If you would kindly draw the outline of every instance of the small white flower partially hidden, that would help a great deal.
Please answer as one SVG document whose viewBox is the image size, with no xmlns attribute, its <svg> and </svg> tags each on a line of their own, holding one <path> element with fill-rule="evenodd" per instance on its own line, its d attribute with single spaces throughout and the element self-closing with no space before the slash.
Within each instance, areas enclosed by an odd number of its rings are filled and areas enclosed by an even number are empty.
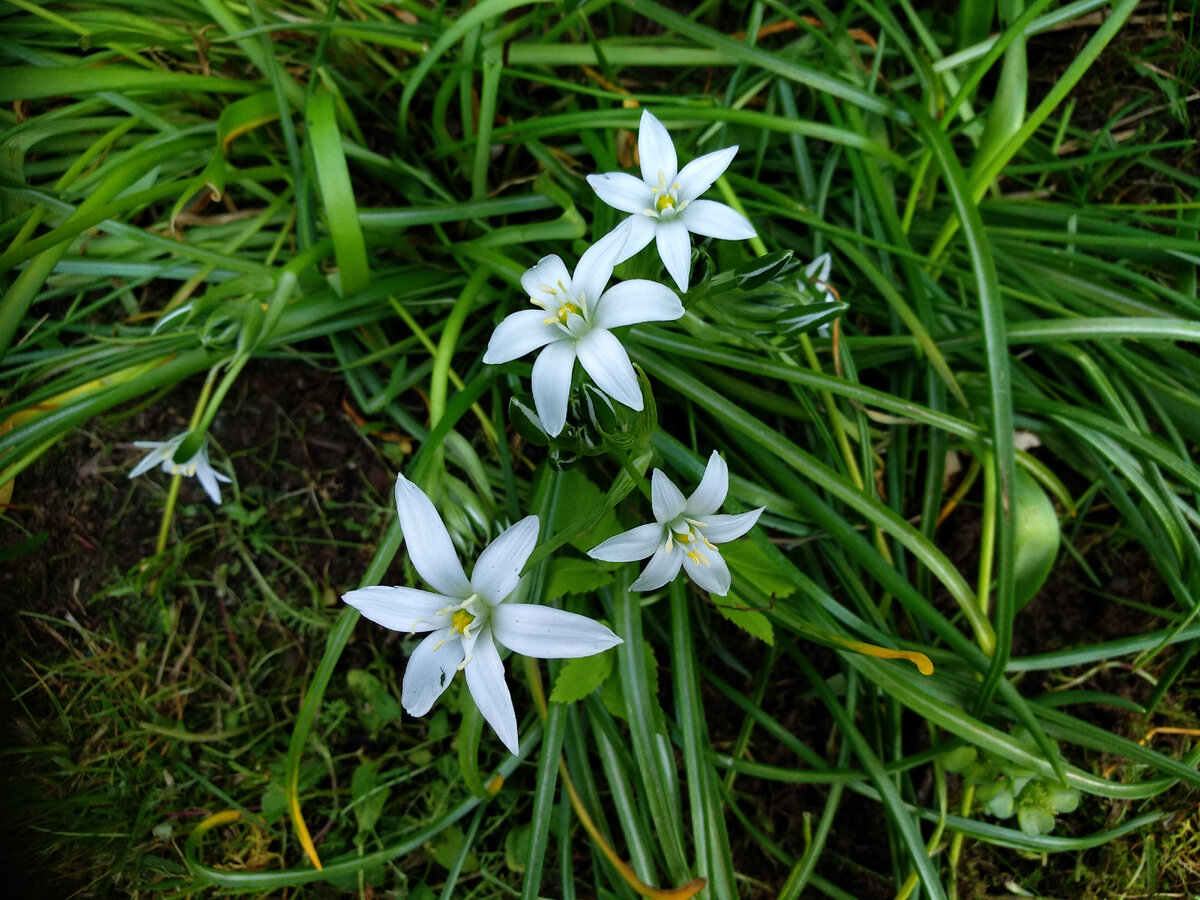
<svg viewBox="0 0 1200 900">
<path fill-rule="evenodd" d="M 425 715 L 452 681 L 456 671 L 464 670 L 468 688 L 478 708 L 511 753 L 518 753 L 517 722 L 497 644 L 527 656 L 539 658 L 569 658 L 593 655 L 623 642 L 612 630 L 586 617 L 550 607 L 507 601 L 518 586 L 520 573 L 537 542 L 539 523 L 537 516 L 528 516 L 504 531 L 480 554 L 469 581 L 455 552 L 448 533 L 432 503 L 420 489 L 400 475 L 397 480 L 395 494 L 401 528 L 413 566 L 433 591 L 404 587 L 371 586 L 344 594 L 342 599 L 372 621 L 397 632 L 432 632 L 414 650 L 403 677 L 402 706 L 411 716 Z"/>
<path fill-rule="evenodd" d="M 661 260 L 681 291 L 688 291 L 691 251 L 689 232 L 713 238 L 735 240 L 753 238 L 756 233 L 749 221 L 729 206 L 713 201 L 698 199 L 729 166 L 739 147 L 735 146 L 702 155 L 679 170 L 675 148 L 666 129 L 648 110 L 644 110 L 639 127 L 638 148 L 642 179 L 626 173 L 589 174 L 587 180 L 602 201 L 618 210 L 633 214 L 613 232 L 625 236 L 624 248 L 618 262 L 630 258 L 655 238 Z"/>
<path fill-rule="evenodd" d="M 642 322 L 676 320 L 685 313 L 680 300 L 667 286 L 638 278 L 606 288 L 624 239 L 614 230 L 584 252 L 572 276 L 558 255 L 545 256 L 522 276 L 521 283 L 537 310 L 522 310 L 505 317 L 491 337 L 483 362 L 491 365 L 508 362 L 542 347 L 532 371 L 532 392 L 537 413 L 549 435 L 558 435 L 565 425 L 573 369 L 576 358 L 601 391 L 637 412 L 643 408 L 641 391 L 630 358 L 610 329 Z"/>
<path fill-rule="evenodd" d="M 648 591 L 661 587 L 674 579 L 682 566 L 696 584 L 713 594 L 724 596 L 732 585 L 730 572 L 716 545 L 743 536 L 755 524 L 765 507 L 741 514 L 714 514 L 724 501 L 728 490 L 728 470 L 725 462 L 715 450 L 711 455 L 701 482 L 694 493 L 686 499 L 661 470 L 655 469 L 652 476 L 652 507 L 656 522 L 639 526 L 608 539 L 588 552 L 590 557 L 611 562 L 629 562 L 653 556 L 641 575 L 631 586 L 631 590 Z"/>
<path fill-rule="evenodd" d="M 221 502 L 221 495 L 218 482 L 231 483 L 230 478 L 215 471 L 208 458 L 207 443 L 202 443 L 198 451 L 186 463 L 175 463 L 173 458 L 176 451 L 191 432 L 185 432 L 163 442 L 136 441 L 134 447 L 152 450 L 135 467 L 129 474 L 129 478 L 140 476 L 160 463 L 163 472 L 197 478 L 209 498 L 218 506 Z"/>
<path fill-rule="evenodd" d="M 839 298 L 831 287 L 829 280 L 832 264 L 832 256 L 827 252 L 815 258 L 804 270 L 804 284 L 815 290 L 822 302 L 837 302 Z M 829 337 L 831 329 L 827 323 L 818 327 L 817 334 L 822 337 Z"/>
</svg>

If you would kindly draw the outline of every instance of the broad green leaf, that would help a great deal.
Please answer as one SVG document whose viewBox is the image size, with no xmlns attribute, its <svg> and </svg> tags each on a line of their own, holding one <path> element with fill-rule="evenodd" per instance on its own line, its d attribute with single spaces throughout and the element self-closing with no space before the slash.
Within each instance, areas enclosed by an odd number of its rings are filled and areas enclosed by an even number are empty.
<svg viewBox="0 0 1200 900">
<path fill-rule="evenodd" d="M 764 614 L 756 609 L 750 608 L 750 604 L 738 597 L 736 591 L 732 589 L 727 597 L 717 599 L 713 606 L 720 615 L 748 633 L 769 645 L 774 645 L 774 632 L 772 624 Z"/>
<path fill-rule="evenodd" d="M 1015 530 L 1014 595 L 1017 608 L 1024 606 L 1038 591 L 1050 573 L 1059 548 L 1060 536 L 1059 522 L 1052 503 L 1038 482 L 1025 469 L 1017 468 L 1014 495 Z"/>
<path fill-rule="evenodd" d="M 550 697 L 550 701 L 566 703 L 581 700 L 607 681 L 613 670 L 614 654 L 609 650 L 590 656 L 567 660 L 562 667 L 556 680 Z"/>
<path fill-rule="evenodd" d="M 551 561 L 544 601 L 548 602 L 567 595 L 591 592 L 612 582 L 614 575 L 590 559 L 581 559 L 559 558 Z"/>
</svg>

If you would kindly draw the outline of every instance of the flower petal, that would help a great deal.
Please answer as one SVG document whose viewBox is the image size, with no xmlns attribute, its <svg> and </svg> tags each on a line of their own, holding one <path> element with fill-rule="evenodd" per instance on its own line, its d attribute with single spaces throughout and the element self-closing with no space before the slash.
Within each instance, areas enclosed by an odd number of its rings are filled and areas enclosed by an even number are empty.
<svg viewBox="0 0 1200 900">
<path fill-rule="evenodd" d="M 731 576 L 728 566 L 718 551 L 710 549 L 706 549 L 702 558 L 706 560 L 706 564 L 697 562 L 692 557 L 684 555 L 682 563 L 683 567 L 689 576 L 698 586 L 712 594 L 723 596 L 728 593 L 731 583 Z"/>
<path fill-rule="evenodd" d="M 547 344 L 564 338 L 564 332 L 554 324 L 546 324 L 545 320 L 554 314 L 538 309 L 529 309 L 512 313 L 500 322 L 490 339 L 482 361 L 486 364 L 498 364 L 514 360 Z"/>
<path fill-rule="evenodd" d="M 630 586 L 630 590 L 637 591 L 648 591 L 657 589 L 670 582 L 677 576 L 683 561 L 683 553 L 680 545 L 676 542 L 669 551 L 664 543 L 659 547 L 639 577 Z"/>
<path fill-rule="evenodd" d="M 628 562 L 646 558 L 655 552 L 658 547 L 664 543 L 665 537 L 663 525 L 659 521 L 638 526 L 608 539 L 588 551 L 589 556 L 596 559 L 613 562 Z"/>
<path fill-rule="evenodd" d="M 644 110 L 640 121 L 638 139 L 638 149 L 641 170 L 644 182 L 650 187 L 657 187 L 660 183 L 660 171 L 662 174 L 662 180 L 668 188 L 675 181 L 678 170 L 677 155 L 671 139 L 666 129 L 649 110 Z"/>
<path fill-rule="evenodd" d="M 483 633 L 475 643 L 471 657 L 465 668 L 467 684 L 477 707 L 508 750 L 515 756 L 519 750 L 517 724 L 511 695 L 505 681 L 503 665 L 490 633 Z"/>
<path fill-rule="evenodd" d="M 729 166 L 738 150 L 739 146 L 736 145 L 703 155 L 691 161 L 680 171 L 676 179 L 679 185 L 677 196 L 680 203 L 689 203 L 705 193 Z"/>
<path fill-rule="evenodd" d="M 683 495 L 670 479 L 660 470 L 656 468 L 653 472 L 651 481 L 653 513 L 657 522 L 666 525 L 672 522 L 682 514 L 686 508 L 687 504 Z"/>
<path fill-rule="evenodd" d="M 728 469 L 725 461 L 715 449 L 710 456 L 702 480 L 696 489 L 688 499 L 684 514 L 694 518 L 705 517 L 715 512 L 724 503 L 728 489 Z"/>
<path fill-rule="evenodd" d="M 636 214 L 627 218 L 613 230 L 613 234 L 621 233 L 624 238 L 623 248 L 616 261 L 618 263 L 628 260 L 650 243 L 654 237 L 658 223 L 657 217 L 640 214 Z"/>
<path fill-rule="evenodd" d="M 655 234 L 658 252 L 667 270 L 681 291 L 687 292 L 690 274 L 691 254 L 689 231 L 683 220 L 683 213 L 680 217 L 667 221 L 659 220 Z M 690 205 L 684 212 L 685 214 L 691 209 Z"/>
<path fill-rule="evenodd" d="M 550 659 L 571 658 L 593 655 L 621 643 L 622 639 L 605 626 L 585 616 L 541 605 L 521 603 L 507 603 L 498 607 L 493 611 L 492 626 L 496 641 L 514 651 L 530 657 Z"/>
<path fill-rule="evenodd" d="M 221 494 L 217 479 L 217 475 L 205 459 L 197 465 L 195 474 L 205 492 L 211 501 L 217 505 L 221 505 Z"/>
<path fill-rule="evenodd" d="M 347 592 L 342 596 L 342 600 L 360 611 L 363 616 L 375 623 L 392 630 L 404 633 L 425 632 L 448 626 L 450 622 L 447 615 L 437 616 L 439 610 L 458 604 L 459 600 L 424 591 L 406 587 L 371 586 Z"/>
<path fill-rule="evenodd" d="M 472 589 L 491 605 L 499 604 L 516 589 L 521 571 L 536 545 L 539 531 L 539 520 L 535 514 L 524 518 L 504 531 L 480 554 L 471 577 Z"/>
<path fill-rule="evenodd" d="M 572 292 L 576 298 L 583 298 L 587 307 L 595 304 L 604 291 L 610 278 L 618 256 L 623 248 L 625 237 L 613 231 L 589 247 L 582 255 L 576 267 L 572 282 Z"/>
<path fill-rule="evenodd" d="M 593 323 L 600 328 L 609 329 L 642 322 L 655 321 L 672 321 L 684 316 L 684 309 L 677 295 L 664 285 L 643 278 L 618 283 L 605 292 L 592 317 Z"/>
<path fill-rule="evenodd" d="M 557 292 L 563 290 L 569 291 L 571 283 L 570 274 L 561 258 L 556 255 L 549 255 L 540 259 L 538 263 L 523 273 L 520 280 L 522 287 L 529 296 L 557 308 L 558 303 L 555 299 L 556 294 L 550 291 Z"/>
<path fill-rule="evenodd" d="M 713 543 L 724 543 L 740 537 L 748 532 L 757 522 L 765 507 L 761 507 L 746 513 L 727 515 L 713 515 L 705 517 L 702 523 L 701 532 L 706 539 Z"/>
<path fill-rule="evenodd" d="M 546 345 L 534 363 L 531 380 L 535 407 L 545 429 L 550 436 L 555 436 L 561 432 L 565 424 L 572 372 L 576 357 L 576 344 L 568 339 Z"/>
<path fill-rule="evenodd" d="M 592 174 L 587 176 L 587 182 L 603 202 L 616 209 L 630 213 L 641 213 L 645 210 L 653 207 L 654 201 L 649 185 L 629 173 L 616 173 Z"/>
<path fill-rule="evenodd" d="M 403 680 L 401 701 L 404 708 L 411 716 L 424 716 L 449 685 L 464 657 L 462 642 L 451 628 L 445 628 L 433 632 L 420 643 L 409 659 Z"/>
<path fill-rule="evenodd" d="M 804 270 L 805 277 L 810 281 L 821 282 L 827 282 L 830 274 L 832 261 L 830 253 L 826 252 L 815 258 Z"/>
<path fill-rule="evenodd" d="M 397 476 L 395 496 L 403 538 L 408 547 L 410 559 L 423 580 L 437 592 L 446 596 L 464 599 L 471 594 L 471 586 L 464 573 L 447 531 L 432 502 L 420 489 L 401 475 Z"/>
<path fill-rule="evenodd" d="M 725 204 L 707 200 L 693 200 L 679 215 L 679 220 L 690 232 L 709 237 L 730 240 L 740 240 L 754 237 L 756 233 L 753 227 L 746 218 Z"/>
<path fill-rule="evenodd" d="M 643 410 L 643 401 L 640 386 L 628 355 L 618 339 L 609 332 L 601 328 L 594 328 L 579 341 L 575 348 L 581 365 L 601 390 L 624 405 L 636 411 Z"/>
<path fill-rule="evenodd" d="M 143 457 L 129 473 L 128 478 L 135 478 L 149 471 L 165 459 L 169 460 L 174 451 L 171 442 L 151 442 L 139 441 L 134 443 L 135 447 L 142 449 L 151 449 L 150 453 Z"/>
</svg>

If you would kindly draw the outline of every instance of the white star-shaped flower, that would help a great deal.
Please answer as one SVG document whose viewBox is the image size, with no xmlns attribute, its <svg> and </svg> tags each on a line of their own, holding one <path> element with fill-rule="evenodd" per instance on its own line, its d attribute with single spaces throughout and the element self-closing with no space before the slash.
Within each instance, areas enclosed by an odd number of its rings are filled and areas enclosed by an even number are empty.
<svg viewBox="0 0 1200 900">
<path fill-rule="evenodd" d="M 715 514 L 724 501 L 728 490 L 728 467 L 716 450 L 710 456 L 703 478 L 693 494 L 687 499 L 661 470 L 655 469 L 652 476 L 652 505 L 655 522 L 642 525 L 608 539 L 588 552 L 590 557 L 611 562 L 630 562 L 654 555 L 630 590 L 647 591 L 661 587 L 674 579 L 682 567 L 696 584 L 713 594 L 724 596 L 732 585 L 730 572 L 716 545 L 742 536 L 755 524 L 765 507 L 741 514 Z"/>
<path fill-rule="evenodd" d="M 832 263 L 832 256 L 827 252 L 815 258 L 804 270 L 804 285 L 815 289 L 823 302 L 837 302 L 838 298 L 832 289 L 829 280 Z M 830 325 L 826 323 L 818 327 L 817 334 L 822 337 L 828 337 L 830 333 Z"/>
<path fill-rule="evenodd" d="M 517 722 L 497 644 L 527 656 L 541 658 L 569 658 L 593 655 L 623 642 L 612 630 L 586 617 L 550 607 L 507 601 L 519 584 L 520 573 L 537 542 L 539 523 L 537 516 L 528 516 L 501 533 L 480 555 L 469 580 L 464 573 L 448 533 L 433 504 L 418 487 L 400 475 L 394 490 L 401 528 L 413 565 L 432 591 L 403 587 L 376 586 L 350 591 L 341 598 L 373 622 L 399 632 L 431 632 L 411 654 L 402 682 L 402 706 L 411 716 L 425 715 L 453 680 L 455 672 L 462 669 L 475 704 L 510 752 L 518 753 Z"/>
<path fill-rule="evenodd" d="M 738 149 L 736 145 L 698 157 L 680 170 L 675 149 L 666 128 L 647 110 L 643 110 L 637 139 L 642 179 L 626 173 L 589 174 L 587 180 L 601 200 L 618 210 L 633 214 L 614 230 L 625 237 L 624 249 L 617 262 L 630 258 L 655 238 L 662 262 L 681 291 L 688 291 L 691 251 L 689 232 L 709 237 L 732 240 L 747 239 L 755 236 L 755 229 L 744 216 L 723 203 L 698 199 L 728 167 Z"/>
<path fill-rule="evenodd" d="M 494 331 L 482 361 L 491 365 L 508 362 L 542 347 L 532 371 L 532 391 L 537 413 L 549 435 L 559 435 L 565 424 L 573 367 L 577 358 L 597 386 L 605 393 L 636 412 L 644 408 L 638 381 L 628 355 L 610 329 L 642 322 L 675 320 L 685 313 L 679 298 L 666 286 L 646 280 L 627 280 L 605 290 L 624 240 L 615 230 L 583 253 L 572 277 L 558 255 L 546 256 L 521 276 L 521 284 L 538 310 L 521 310 L 506 317 Z"/>
<path fill-rule="evenodd" d="M 140 476 L 160 463 L 163 472 L 197 478 L 210 500 L 218 506 L 221 502 L 221 494 L 218 482 L 231 483 L 230 478 L 215 471 L 208 458 L 207 442 L 202 443 L 198 451 L 186 463 L 176 463 L 173 459 L 176 451 L 190 432 L 184 432 L 164 442 L 136 441 L 134 447 L 151 450 L 135 467 L 129 474 L 129 478 Z"/>
</svg>

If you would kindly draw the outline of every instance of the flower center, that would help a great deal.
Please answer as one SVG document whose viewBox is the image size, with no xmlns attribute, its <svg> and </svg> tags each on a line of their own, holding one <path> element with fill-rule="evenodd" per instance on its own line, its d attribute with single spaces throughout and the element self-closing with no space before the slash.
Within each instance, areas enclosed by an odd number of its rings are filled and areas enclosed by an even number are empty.
<svg viewBox="0 0 1200 900">
<path fill-rule="evenodd" d="M 704 547 L 715 552 L 716 547 L 705 538 L 699 529 L 705 527 L 702 521 L 681 518 L 669 524 L 666 545 L 668 553 L 672 550 L 673 544 L 677 541 L 681 546 L 685 555 L 698 565 L 707 567 L 711 564 L 703 551 Z"/>
<path fill-rule="evenodd" d="M 472 623 L 476 620 L 476 616 L 465 609 L 461 609 L 453 613 L 451 620 L 451 629 L 465 636 Z"/>
<path fill-rule="evenodd" d="M 538 289 L 548 295 L 550 300 L 530 296 L 530 303 L 552 314 L 542 321 L 544 325 L 557 324 L 569 332 L 572 325 L 571 316 L 586 320 L 587 314 L 587 306 L 586 297 L 582 294 L 574 295 L 559 280 L 557 286 L 539 285 Z"/>
<path fill-rule="evenodd" d="M 671 218 L 683 210 L 687 203 L 678 201 L 679 182 L 673 182 L 668 189 L 664 171 L 660 169 L 658 173 L 658 186 L 651 188 L 654 205 L 652 209 L 645 210 L 645 214 L 658 218 L 667 219 Z"/>
<path fill-rule="evenodd" d="M 171 463 L 170 473 L 174 475 L 180 475 L 188 477 L 194 477 L 197 469 L 197 465 L 194 461 L 190 461 L 182 464 Z"/>
</svg>

